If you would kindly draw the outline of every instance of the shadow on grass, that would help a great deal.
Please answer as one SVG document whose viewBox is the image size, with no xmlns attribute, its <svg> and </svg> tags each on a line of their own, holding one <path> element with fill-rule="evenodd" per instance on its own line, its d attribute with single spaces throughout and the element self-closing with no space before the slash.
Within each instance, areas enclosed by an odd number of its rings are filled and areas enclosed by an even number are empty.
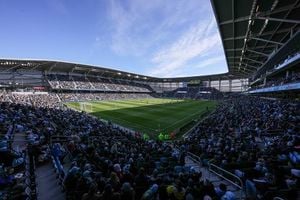
<svg viewBox="0 0 300 200">
<path fill-rule="evenodd" d="M 196 121 L 204 117 L 205 113 L 209 113 L 215 108 L 217 103 L 213 101 L 203 101 L 187 100 L 187 101 L 164 103 L 158 104 L 142 105 L 134 107 L 120 108 L 116 107 L 110 110 L 97 111 L 97 107 L 94 108 L 95 111 L 90 113 L 91 114 L 98 117 L 112 122 L 141 133 L 147 133 L 150 137 L 154 138 L 159 132 L 170 133 L 175 131 L 178 133 L 177 136 L 181 135 L 194 125 Z M 98 106 L 101 105 L 101 102 L 95 104 Z M 116 101 L 116 103 L 123 103 L 122 101 L 120 102 Z M 107 106 L 107 103 L 102 104 Z"/>
</svg>

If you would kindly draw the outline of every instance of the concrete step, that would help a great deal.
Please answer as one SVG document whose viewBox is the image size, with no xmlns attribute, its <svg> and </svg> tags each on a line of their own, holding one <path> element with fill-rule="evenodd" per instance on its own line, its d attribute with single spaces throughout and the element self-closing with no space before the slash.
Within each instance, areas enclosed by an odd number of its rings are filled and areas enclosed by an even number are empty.
<svg viewBox="0 0 300 200">
<path fill-rule="evenodd" d="M 194 167 L 194 169 L 198 172 L 202 171 L 202 179 L 206 179 L 210 181 L 216 187 L 217 187 L 222 183 L 226 185 L 228 190 L 232 191 L 236 195 L 237 199 L 245 199 L 245 194 L 242 190 L 242 193 L 241 190 L 231 183 L 225 180 L 211 172 L 205 167 L 202 167 L 199 163 L 195 162 L 190 158 L 187 156 L 185 160 L 185 165 L 188 166 Z"/>
<path fill-rule="evenodd" d="M 64 200 L 65 198 L 65 194 L 62 190 L 61 186 L 58 184 L 58 180 L 56 178 L 56 174 L 53 167 L 51 162 L 49 162 L 41 166 L 38 166 L 36 170 L 36 176 L 37 188 L 38 200 Z"/>
</svg>

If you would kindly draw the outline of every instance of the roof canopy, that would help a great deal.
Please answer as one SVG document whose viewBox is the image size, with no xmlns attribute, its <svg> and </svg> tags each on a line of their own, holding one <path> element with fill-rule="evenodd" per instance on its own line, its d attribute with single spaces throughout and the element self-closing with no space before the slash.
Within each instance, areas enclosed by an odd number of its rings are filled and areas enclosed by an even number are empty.
<svg viewBox="0 0 300 200">
<path fill-rule="evenodd" d="M 173 78 L 160 78 L 142 75 L 123 71 L 111 69 L 103 67 L 93 66 L 89 65 L 72 63 L 60 61 L 38 60 L 33 60 L 29 59 L 24 60 L 0 59 L 0 73 L 11 70 L 26 70 L 30 71 L 35 70 L 42 71 L 48 73 L 76 73 L 80 74 L 93 75 L 105 77 L 113 77 L 123 79 L 127 79 L 142 81 L 165 82 L 172 82 L 196 80 L 216 80 L 223 79 L 221 80 L 232 78 L 228 73 L 212 75 L 202 76 L 187 77 Z"/>
<path fill-rule="evenodd" d="M 293 49 L 293 43 L 291 43 L 291 38 L 295 37 L 299 33 L 300 17 L 300 0 L 224 0 L 211 0 L 221 36 L 225 54 L 230 74 L 242 77 L 249 77 L 253 75 L 257 75 L 258 69 L 266 68 L 267 61 L 273 58 L 283 46 L 287 46 L 285 53 L 284 51 L 285 56 L 289 53 L 288 51 Z M 300 40 L 292 41 L 299 45 Z"/>
</svg>

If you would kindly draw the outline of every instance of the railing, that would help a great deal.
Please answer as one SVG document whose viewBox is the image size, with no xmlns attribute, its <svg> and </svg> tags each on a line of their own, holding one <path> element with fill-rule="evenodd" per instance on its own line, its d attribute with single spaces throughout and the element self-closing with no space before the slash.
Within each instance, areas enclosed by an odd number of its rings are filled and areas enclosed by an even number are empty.
<svg viewBox="0 0 300 200">
<path fill-rule="evenodd" d="M 25 190 L 24 192 L 27 197 L 26 198 L 26 199 L 37 200 L 37 193 L 36 176 L 35 172 L 36 170 L 35 157 L 29 153 L 29 152 L 28 148 L 25 152 L 25 169 L 26 169 L 24 174 L 25 182 Z"/>
<path fill-rule="evenodd" d="M 240 199 L 244 198 L 243 197 L 243 193 L 244 189 L 243 181 L 239 177 L 232 173 L 213 164 L 209 162 L 208 163 L 208 168 L 209 172 L 213 173 L 218 176 L 230 183 L 236 187 L 240 190 Z M 203 164 L 203 163 L 200 157 L 190 152 L 188 152 L 187 155 L 191 159 L 201 167 Z"/>
<path fill-rule="evenodd" d="M 299 58 L 300 58 L 300 54 L 298 53 L 294 55 L 293 56 L 293 57 L 285 59 L 285 60 L 276 67 L 273 69 L 277 70 L 282 68 L 286 66 Z"/>
<path fill-rule="evenodd" d="M 202 161 L 200 157 L 192 153 L 188 152 L 187 154 L 193 161 L 197 163 L 201 166 L 203 165 Z"/>
<path fill-rule="evenodd" d="M 244 186 L 243 187 L 243 182 L 239 177 L 234 174 L 215 165 L 215 164 L 210 163 L 208 164 L 209 168 L 209 171 L 224 179 L 229 182 L 233 185 L 239 189 L 240 189 L 241 194 L 240 195 L 240 199 L 242 199 Z"/>
<path fill-rule="evenodd" d="M 274 197 L 273 200 L 286 200 L 280 197 Z"/>
</svg>

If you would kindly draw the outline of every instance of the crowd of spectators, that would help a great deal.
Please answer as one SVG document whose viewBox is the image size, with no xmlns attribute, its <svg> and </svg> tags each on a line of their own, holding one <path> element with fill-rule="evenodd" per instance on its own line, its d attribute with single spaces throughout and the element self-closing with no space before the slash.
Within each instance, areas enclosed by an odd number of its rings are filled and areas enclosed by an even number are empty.
<svg viewBox="0 0 300 200">
<path fill-rule="evenodd" d="M 14 103 L 31 106 L 40 107 L 47 107 L 49 108 L 58 107 L 59 109 L 60 105 L 61 105 L 57 94 L 53 93 L 37 94 L 33 92 L 27 93 L 18 92 L 16 93 L 4 90 L 0 92 L 0 102 L 7 102 Z"/>
<path fill-rule="evenodd" d="M 76 101 L 93 101 L 97 100 L 101 101 L 102 100 L 106 101 L 110 100 L 129 99 L 150 98 L 154 98 L 150 94 L 144 93 L 54 93 L 36 94 L 33 92 L 29 94 L 20 92 L 18 93 L 3 91 L 0 94 L 0 102 L 7 102 L 16 103 L 24 105 L 34 106 L 39 107 L 58 108 L 62 108 L 61 102 Z"/>
<path fill-rule="evenodd" d="M 148 86 L 143 84 L 130 81 L 103 78 L 91 77 L 76 76 L 54 75 L 48 75 L 47 78 L 50 85 L 53 89 L 57 89 L 78 90 L 86 90 L 109 91 L 114 91 L 135 92 L 151 92 L 151 88 Z"/>
<path fill-rule="evenodd" d="M 298 51 L 296 51 L 296 52 L 288 56 L 287 57 L 287 58 L 280 63 L 276 65 L 275 65 L 273 70 L 276 70 L 286 66 L 291 63 L 300 58 L 300 52 Z"/>
<path fill-rule="evenodd" d="M 263 86 L 266 87 L 276 86 L 283 85 L 289 83 L 299 82 L 300 80 L 300 72 L 293 72 L 292 74 L 291 72 L 289 76 L 285 76 L 280 78 L 277 77 L 276 79 L 271 79 L 267 80 L 266 84 Z"/>
<path fill-rule="evenodd" d="M 153 200 L 158 199 L 176 199 L 180 200 L 187 199 L 234 199 L 234 193 L 227 190 L 225 185 L 215 188 L 210 181 L 202 179 L 202 174 L 191 167 L 184 166 L 184 154 L 174 148 L 168 143 L 141 139 L 140 135 L 131 133 L 99 120 L 84 113 L 66 109 L 61 109 L 55 104 L 51 106 L 40 104 L 28 104 L 18 98 L 8 98 L 11 100 L 6 102 L 6 98 L 1 98 L 0 106 L 1 110 L 1 118 L 4 133 L 12 125 L 24 133 L 30 151 L 37 163 L 44 162 L 51 157 L 55 157 L 62 163 L 69 162 L 71 166 L 64 170 L 64 179 L 63 184 L 67 199 L 122 199 L 126 200 L 137 199 Z M 0 190 L 7 191 L 11 194 L 16 191 L 15 182 L 2 181 Z M 1 157 L 1 163 L 12 163 L 11 158 L 15 158 L 11 154 L 12 148 L 2 149 L 7 153 L 7 157 Z M 51 144 L 51 138 L 58 135 L 68 139 Z M 1 180 L 6 180 L 10 173 L 5 165 L 5 170 L 0 175 Z M 44 95 L 42 101 L 52 102 L 50 95 Z M 23 187 L 22 183 L 17 187 Z M 6 140 L 1 138 L 1 142 Z"/>
<path fill-rule="evenodd" d="M 150 98 L 152 98 L 153 97 L 149 94 L 145 93 L 60 93 L 59 96 L 60 97 L 62 101 L 80 101 L 105 100 L 110 100 L 129 99 Z"/>
<path fill-rule="evenodd" d="M 33 95 L 20 95 L 3 91 L 0 97 L 1 145 L 0 190 L 9 187 L 12 193 L 21 196 L 25 183 L 18 181 L 10 174 L 18 171 L 24 162 L 24 153 L 13 150 L 11 144 L 14 134 L 21 132 L 25 134 L 26 140 L 32 149 L 37 162 L 45 161 L 52 156 L 56 157 L 62 162 L 70 162 L 70 167 L 64 170 L 64 179 L 63 183 L 68 199 L 201 199 L 205 198 L 222 199 L 234 199 L 234 194 L 223 185 L 216 187 L 210 182 L 202 179 L 201 173 L 197 172 L 192 168 L 184 165 L 185 152 L 191 152 L 199 156 L 204 166 L 210 164 L 214 164 L 233 173 L 242 179 L 246 189 L 247 197 L 253 199 L 259 197 L 263 199 L 271 199 L 275 196 L 280 196 L 287 199 L 295 199 L 299 189 L 300 167 L 300 140 L 299 135 L 300 113 L 300 105 L 298 101 L 274 100 L 239 95 L 230 97 L 220 103 L 216 110 L 198 125 L 184 140 L 176 142 L 180 151 L 168 143 L 142 140 L 139 134 L 133 134 L 83 113 L 60 107 L 58 101 L 59 97 L 55 94 Z M 64 136 L 68 139 L 53 145 L 49 142 L 52 135 Z M 79 96 L 75 98 L 96 98 L 88 94 L 70 94 Z M 119 94 L 106 94 L 108 99 L 120 98 Z M 129 98 L 133 94 L 129 94 L 123 98 Z"/>
<path fill-rule="evenodd" d="M 162 93 L 163 98 L 164 97 L 174 98 L 178 98 L 182 99 L 184 98 L 195 99 L 222 99 L 224 96 L 224 94 L 218 90 L 212 87 L 191 86 L 190 86 L 182 88 L 176 88 L 178 89 L 171 91 L 169 91 Z"/>
<path fill-rule="evenodd" d="M 205 165 L 209 162 L 228 170 L 240 177 L 243 181 L 249 198 L 254 199 L 259 195 L 264 199 L 273 199 L 270 197 L 279 196 L 285 197 L 288 199 L 296 199 L 296 194 L 299 189 L 300 167 L 300 139 L 299 135 L 300 113 L 300 106 L 299 102 L 290 102 L 258 98 L 247 96 L 240 96 L 237 98 L 232 98 L 221 103 L 215 111 L 199 124 L 185 140 L 180 142 L 182 148 L 199 156 Z"/>
<path fill-rule="evenodd" d="M 300 82 L 300 72 L 292 72 L 287 76 L 283 76 L 279 77 L 269 78 L 267 79 L 266 83 L 258 86 L 253 86 L 252 89 L 255 89 L 269 87 L 285 85 L 286 84 Z"/>
<path fill-rule="evenodd" d="M 280 74 L 273 77 L 268 77 L 267 75 L 267 79 L 266 82 L 260 85 L 254 86 L 251 88 L 254 89 L 263 88 L 268 87 L 284 85 L 285 84 L 299 82 L 300 80 L 300 73 L 297 69 L 297 66 L 293 66 L 294 69 L 296 69 L 296 70 L 290 70 L 289 68 L 289 74 L 287 75 L 286 76 L 285 71 L 281 72 L 281 74 L 284 74 L 280 76 Z M 299 60 L 300 56 L 299 50 L 294 53 L 290 55 L 284 60 L 278 64 L 273 67 L 267 74 L 271 74 L 274 72 L 278 71 L 282 68 L 286 67 L 287 66 L 291 63 L 297 60 Z"/>
</svg>

